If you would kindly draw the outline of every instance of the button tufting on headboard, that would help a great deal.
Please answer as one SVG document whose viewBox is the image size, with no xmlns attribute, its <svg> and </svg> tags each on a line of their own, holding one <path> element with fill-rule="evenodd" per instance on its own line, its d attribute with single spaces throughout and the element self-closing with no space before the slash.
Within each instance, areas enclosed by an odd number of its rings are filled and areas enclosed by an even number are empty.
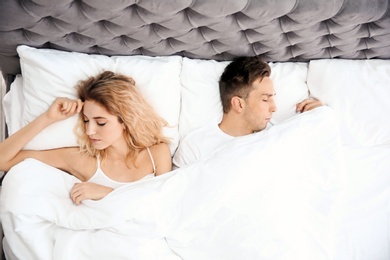
<svg viewBox="0 0 390 260">
<path fill-rule="evenodd" d="M 303 61 L 322 58 L 346 58 L 351 59 L 390 58 L 390 21 L 389 0 L 335 0 L 331 1 L 315 0 L 310 1 L 296 0 L 229 0 L 219 1 L 197 0 L 141 0 L 135 1 L 71 0 L 1 0 L 0 5 L 0 69 L 5 73 L 14 74 L 20 72 L 16 50 L 17 46 L 22 44 L 38 47 L 52 48 L 64 50 L 111 55 L 180 55 L 189 57 L 222 60 L 228 60 L 237 55 L 260 55 L 268 61 Z"/>
</svg>

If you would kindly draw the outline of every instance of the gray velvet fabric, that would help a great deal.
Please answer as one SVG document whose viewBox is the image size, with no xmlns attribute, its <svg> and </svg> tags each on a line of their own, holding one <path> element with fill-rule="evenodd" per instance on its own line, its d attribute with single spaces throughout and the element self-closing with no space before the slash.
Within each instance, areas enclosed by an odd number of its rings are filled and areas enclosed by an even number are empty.
<svg viewBox="0 0 390 260">
<path fill-rule="evenodd" d="M 0 69 L 6 74 L 15 74 L 20 72 L 16 47 L 21 44 L 37 47 L 111 55 L 180 55 L 195 58 L 226 60 L 238 55 L 261 55 L 266 61 L 304 61 L 323 58 L 344 58 L 353 59 L 390 58 L 390 0 L 163 0 L 0 0 Z"/>
</svg>

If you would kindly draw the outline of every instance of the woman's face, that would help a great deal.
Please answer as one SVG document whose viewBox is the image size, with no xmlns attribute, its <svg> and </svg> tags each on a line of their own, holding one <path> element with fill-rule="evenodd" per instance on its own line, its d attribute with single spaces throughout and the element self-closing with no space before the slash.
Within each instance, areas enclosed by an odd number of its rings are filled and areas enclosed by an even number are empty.
<svg viewBox="0 0 390 260">
<path fill-rule="evenodd" d="M 104 149 L 110 146 L 125 142 L 123 134 L 124 132 L 124 125 L 118 121 L 118 117 L 111 114 L 102 106 L 98 103 L 94 101 L 86 100 L 83 107 L 83 113 L 85 125 L 86 133 L 89 137 L 92 144 L 95 149 L 100 150 Z"/>
</svg>

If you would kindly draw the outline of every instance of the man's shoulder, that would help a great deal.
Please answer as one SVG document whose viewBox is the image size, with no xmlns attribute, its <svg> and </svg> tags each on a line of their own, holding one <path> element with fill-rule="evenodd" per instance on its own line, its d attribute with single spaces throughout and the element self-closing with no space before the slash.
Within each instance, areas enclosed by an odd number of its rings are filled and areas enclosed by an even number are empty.
<svg viewBox="0 0 390 260">
<path fill-rule="evenodd" d="M 193 130 L 192 131 L 185 135 L 184 140 L 195 139 L 199 137 L 204 138 L 208 136 L 213 136 L 217 132 L 218 124 L 214 122 L 210 122 L 212 123 L 207 123 Z"/>
<path fill-rule="evenodd" d="M 211 127 L 208 123 L 193 130 L 188 133 L 180 140 L 179 145 L 174 155 L 173 160 L 173 164 L 178 167 L 182 167 L 192 162 L 194 162 L 200 158 L 203 151 L 203 140 L 208 138 L 209 130 Z"/>
</svg>

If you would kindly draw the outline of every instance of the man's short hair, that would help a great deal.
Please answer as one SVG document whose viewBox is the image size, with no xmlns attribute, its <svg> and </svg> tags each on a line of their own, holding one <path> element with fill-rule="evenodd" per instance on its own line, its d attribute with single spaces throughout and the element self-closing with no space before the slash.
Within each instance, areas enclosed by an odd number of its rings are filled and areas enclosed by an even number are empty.
<svg viewBox="0 0 390 260">
<path fill-rule="evenodd" d="M 219 85 L 220 95 L 224 113 L 230 112 L 231 106 L 231 100 L 234 96 L 238 96 L 242 98 L 247 98 L 249 94 L 252 90 L 252 86 L 253 82 L 260 78 L 261 81 L 265 77 L 269 77 L 271 73 L 271 69 L 269 65 L 258 56 L 254 56 L 252 57 L 238 57 L 233 60 L 230 64 L 228 64 L 221 76 L 219 81 Z"/>
</svg>

